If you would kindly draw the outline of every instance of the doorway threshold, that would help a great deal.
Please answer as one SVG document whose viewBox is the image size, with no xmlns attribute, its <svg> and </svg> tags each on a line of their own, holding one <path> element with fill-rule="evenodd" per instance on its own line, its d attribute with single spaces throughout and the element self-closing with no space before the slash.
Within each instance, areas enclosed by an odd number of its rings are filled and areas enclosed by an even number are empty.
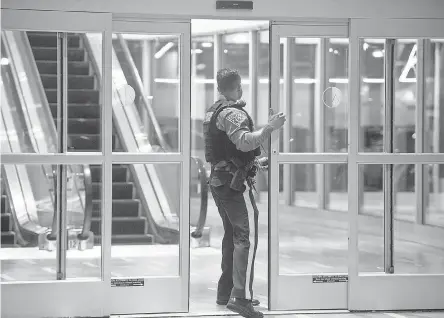
<svg viewBox="0 0 444 318">
<path fill-rule="evenodd" d="M 240 316 L 233 312 L 228 311 L 224 309 L 220 309 L 222 310 L 218 310 L 203 312 L 175 313 L 167 313 L 149 314 L 127 315 L 111 315 L 110 318 L 145 318 L 168 317 L 215 317 L 236 316 Z M 298 318 L 309 318 L 308 314 L 309 315 L 324 314 L 351 314 L 351 312 L 347 310 L 305 310 L 283 311 L 275 311 L 261 310 L 264 315 L 271 315 L 275 316 L 284 315 L 297 315 Z"/>
</svg>

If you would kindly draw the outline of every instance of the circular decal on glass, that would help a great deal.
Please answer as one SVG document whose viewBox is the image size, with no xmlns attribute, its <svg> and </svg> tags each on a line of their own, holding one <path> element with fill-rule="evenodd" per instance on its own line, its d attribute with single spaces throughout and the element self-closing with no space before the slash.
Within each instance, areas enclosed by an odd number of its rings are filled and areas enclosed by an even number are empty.
<svg viewBox="0 0 444 318">
<path fill-rule="evenodd" d="M 323 100 L 324 105 L 330 108 L 334 108 L 338 106 L 340 103 L 342 98 L 342 94 L 340 90 L 338 88 L 334 87 L 329 87 L 325 90 L 324 90 L 322 98 Z"/>
</svg>

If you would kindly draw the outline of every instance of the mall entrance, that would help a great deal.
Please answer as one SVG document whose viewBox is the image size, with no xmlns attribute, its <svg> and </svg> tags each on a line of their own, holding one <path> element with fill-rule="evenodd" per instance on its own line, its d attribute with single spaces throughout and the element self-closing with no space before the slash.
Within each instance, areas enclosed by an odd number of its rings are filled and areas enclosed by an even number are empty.
<svg viewBox="0 0 444 318">
<path fill-rule="evenodd" d="M 267 123 L 269 108 L 287 113 L 287 125 L 262 146 L 270 161 L 269 171 L 258 176 L 259 238 L 254 290 L 263 311 L 443 309 L 444 241 L 442 115 L 444 20 L 432 19 L 325 19 L 284 21 L 157 19 L 151 17 L 89 12 L 2 9 L 1 81 L 2 143 L 1 161 L 2 216 L 1 279 L 2 316 L 9 317 L 101 316 L 115 314 L 196 313 L 200 314 L 229 313 L 215 304 L 217 282 L 220 273 L 221 221 L 206 184 L 210 170 L 204 159 L 202 126 L 205 110 L 216 98 L 215 73 L 224 66 L 239 69 L 248 110 L 259 128 Z M 198 229 L 203 235 L 190 235 Z"/>
</svg>

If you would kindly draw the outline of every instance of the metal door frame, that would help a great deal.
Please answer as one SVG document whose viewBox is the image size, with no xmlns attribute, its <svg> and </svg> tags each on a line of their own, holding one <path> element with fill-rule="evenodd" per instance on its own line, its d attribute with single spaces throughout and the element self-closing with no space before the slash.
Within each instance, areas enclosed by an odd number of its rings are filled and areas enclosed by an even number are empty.
<svg viewBox="0 0 444 318">
<path fill-rule="evenodd" d="M 347 283 L 331 284 L 312 284 L 312 274 L 288 275 L 279 275 L 279 241 L 278 237 L 279 227 L 277 214 L 279 210 L 279 165 L 284 163 L 293 164 L 307 163 L 311 164 L 346 163 L 348 159 L 348 153 L 328 153 L 324 152 L 312 153 L 279 153 L 279 132 L 273 132 L 271 142 L 269 178 L 270 182 L 269 196 L 269 310 L 331 309 L 347 309 Z M 304 20 L 299 22 L 272 22 L 270 31 L 271 59 L 271 84 L 270 93 L 271 107 L 275 112 L 284 111 L 289 117 L 291 113 L 290 105 L 286 102 L 286 109 L 280 109 L 279 95 L 280 67 L 280 37 L 294 37 L 329 38 L 337 37 L 348 38 L 348 20 Z M 284 126 L 284 135 L 289 133 Z M 294 286 L 301 286 L 295 290 Z"/>
<path fill-rule="evenodd" d="M 101 259 L 102 263 L 102 277 L 94 279 L 43 281 L 7 282 L 1 283 L 2 295 L 2 304 L 8 304 L 3 306 L 2 313 L 6 316 L 26 316 L 30 317 L 53 316 L 81 316 L 85 315 L 102 316 L 103 297 L 106 283 L 103 279 L 103 274 L 108 270 L 109 248 L 104 240 L 102 247 Z M 101 13 L 64 12 L 21 10 L 2 9 L 2 29 L 26 31 L 58 32 L 93 32 L 102 33 L 104 46 L 110 41 L 111 21 L 111 14 Z M 1 154 L 2 164 L 51 164 L 68 165 L 91 164 L 103 164 L 105 160 L 105 154 L 99 152 L 89 153 L 68 153 L 16 154 Z M 111 215 L 104 214 L 102 220 L 102 230 L 105 235 L 111 231 Z M 111 188 L 101 192 L 103 196 L 102 210 L 111 210 L 111 205 L 107 199 L 111 197 Z M 104 104 L 108 104 L 110 93 L 110 87 L 105 85 L 101 92 Z M 106 150 L 110 143 L 105 140 L 107 129 L 102 125 L 102 144 Z M 106 58 L 102 67 L 106 70 L 110 60 Z M 18 299 L 26 299 L 27 303 L 25 307 Z M 62 188 L 66 188 L 66 180 L 62 179 Z M 64 128 L 65 134 L 58 138 L 67 138 L 67 132 Z M 67 114 L 65 110 L 64 115 L 64 121 L 66 126 Z M 57 304 L 57 306 L 48 306 L 48 303 Z M 96 299 L 92 303 L 91 299 Z"/>
<path fill-rule="evenodd" d="M 140 16 L 135 17 L 120 15 L 113 15 L 112 32 L 122 33 L 150 34 L 155 35 L 170 34 L 180 36 L 180 108 L 179 125 L 180 137 L 178 153 L 138 153 L 118 152 L 112 153 L 111 149 L 106 154 L 105 172 L 111 175 L 113 164 L 179 163 L 181 167 L 180 229 L 179 256 L 179 275 L 158 277 L 153 276 L 137 278 L 144 278 L 144 287 L 135 287 L 115 288 L 110 286 L 111 272 L 106 272 L 106 302 L 104 302 L 104 311 L 107 315 L 112 314 L 117 314 L 175 312 L 189 312 L 189 250 L 190 242 L 189 211 L 190 204 L 189 187 L 190 173 L 191 143 L 190 135 L 191 127 L 191 71 L 190 67 L 191 59 L 190 55 L 191 41 L 191 20 L 180 20 L 156 21 L 149 17 L 145 18 Z M 112 115 L 109 111 L 106 118 L 106 124 L 111 130 Z M 111 75 L 106 80 L 111 83 Z M 109 238 L 106 245 L 110 244 Z"/>
<path fill-rule="evenodd" d="M 359 106 L 360 102 L 359 38 L 391 38 L 395 39 L 404 38 L 412 39 L 431 38 L 444 38 L 444 19 L 351 19 L 349 75 L 350 79 L 350 105 L 358 105 L 349 109 L 349 186 L 350 244 L 349 291 L 349 310 L 356 310 L 443 309 L 444 295 L 439 291 L 444 284 L 444 275 L 411 274 L 359 273 L 358 220 L 358 212 L 360 207 L 359 196 L 359 166 L 363 164 L 414 164 L 419 167 L 423 164 L 433 164 L 444 163 L 444 153 L 422 153 L 422 144 L 423 132 L 423 118 L 424 104 L 421 100 L 423 93 L 422 88 L 418 90 L 418 98 L 416 117 L 416 153 L 367 153 L 359 152 L 360 110 Z M 387 221 L 383 231 L 393 237 L 393 229 Z M 421 198 L 417 204 L 418 210 L 422 210 L 423 205 Z M 419 83 L 421 84 L 422 71 L 418 70 Z M 389 241 L 385 240 L 384 245 L 387 253 Z M 384 206 L 392 203 L 385 201 Z M 416 176 L 416 181 L 423 177 Z M 387 101 L 385 108 L 387 113 Z M 422 292 L 427 289 L 427 293 Z"/>
</svg>

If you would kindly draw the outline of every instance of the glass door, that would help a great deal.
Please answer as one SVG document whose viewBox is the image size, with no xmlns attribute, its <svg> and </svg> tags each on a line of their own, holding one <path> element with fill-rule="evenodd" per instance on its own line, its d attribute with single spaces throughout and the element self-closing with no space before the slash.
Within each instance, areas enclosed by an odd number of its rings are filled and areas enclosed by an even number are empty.
<svg viewBox="0 0 444 318">
<path fill-rule="evenodd" d="M 1 265 L 2 313 L 5 317 L 82 316 L 102 316 L 103 297 L 105 289 L 104 274 L 106 270 L 106 246 L 103 234 L 109 232 L 111 217 L 100 212 L 107 210 L 107 194 L 101 190 L 101 174 L 107 142 L 103 122 L 103 106 L 108 103 L 110 95 L 99 71 L 106 70 L 105 63 L 99 63 L 93 70 L 93 58 L 89 53 L 87 37 L 93 36 L 101 40 L 98 49 L 102 53 L 106 31 L 110 36 L 111 26 L 111 16 L 107 14 L 52 12 L 2 9 L 1 58 L 1 128 L 2 138 L 1 169 L 2 209 L 1 213 L 2 231 Z"/>
<path fill-rule="evenodd" d="M 443 118 L 440 111 L 443 107 L 443 56 L 444 20 L 401 19 L 397 20 L 368 20 L 352 19 L 351 24 L 350 82 L 351 86 L 349 178 L 350 236 L 350 258 L 349 308 L 353 310 L 444 309 L 444 295 L 441 288 L 444 284 L 443 249 L 444 236 L 443 187 L 444 166 L 443 143 Z"/>
<path fill-rule="evenodd" d="M 347 22 L 335 22 L 303 21 L 290 24 L 276 23 L 271 24 L 271 109 L 275 112 L 283 111 L 288 119 L 282 131 L 272 133 L 269 176 L 270 180 L 270 283 L 269 306 L 271 310 L 325 309 L 347 309 L 348 267 L 348 232 L 349 226 L 347 172 L 348 132 L 348 57 L 349 47 Z"/>
<path fill-rule="evenodd" d="M 113 114 L 106 118 L 107 127 L 113 127 L 107 136 L 113 136 L 112 148 L 106 154 L 107 163 L 105 170 L 111 182 L 106 184 L 112 192 L 112 219 L 109 281 L 107 283 L 105 310 L 107 314 L 154 313 L 165 312 L 187 312 L 189 300 L 189 229 L 190 131 L 190 35 L 191 21 L 159 22 L 140 19 L 129 19 L 113 16 L 112 31 L 112 41 L 109 48 L 111 63 L 109 79 L 112 89 L 112 102 L 108 105 Z M 96 50 L 95 40 L 91 38 L 92 50 Z"/>
</svg>

